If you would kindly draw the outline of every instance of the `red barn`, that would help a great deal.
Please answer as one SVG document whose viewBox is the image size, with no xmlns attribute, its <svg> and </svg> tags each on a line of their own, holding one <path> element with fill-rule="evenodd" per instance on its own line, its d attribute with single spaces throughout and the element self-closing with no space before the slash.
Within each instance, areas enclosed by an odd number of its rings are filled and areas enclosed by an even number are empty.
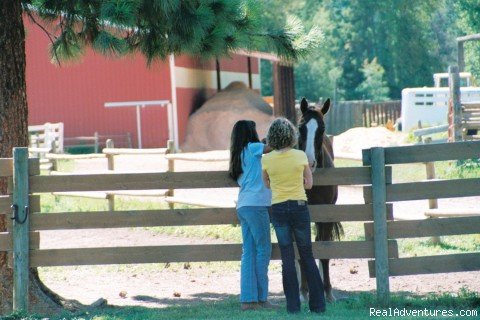
<svg viewBox="0 0 480 320">
<path fill-rule="evenodd" d="M 24 19 L 26 30 L 26 54 L 27 66 L 26 70 L 27 96 L 29 108 L 29 125 L 35 125 L 50 122 L 64 122 L 64 137 L 93 136 L 96 131 L 102 135 L 131 133 L 134 147 L 139 146 L 138 120 L 135 107 L 106 108 L 104 103 L 161 100 L 168 100 L 171 104 L 171 127 L 169 132 L 167 107 L 151 106 L 140 108 L 141 135 L 141 144 L 143 148 L 164 147 L 169 138 L 173 139 L 178 147 L 184 140 L 189 115 L 209 97 L 233 81 L 242 81 L 254 89 L 260 90 L 259 59 L 246 55 L 235 54 L 230 58 L 221 59 L 217 61 L 204 61 L 186 56 L 172 57 L 167 61 L 156 61 L 148 68 L 145 58 L 139 54 L 119 59 L 108 58 L 88 49 L 82 60 L 76 63 L 66 63 L 59 66 L 51 62 L 49 52 L 50 41 L 47 35 L 28 19 Z"/>
</svg>

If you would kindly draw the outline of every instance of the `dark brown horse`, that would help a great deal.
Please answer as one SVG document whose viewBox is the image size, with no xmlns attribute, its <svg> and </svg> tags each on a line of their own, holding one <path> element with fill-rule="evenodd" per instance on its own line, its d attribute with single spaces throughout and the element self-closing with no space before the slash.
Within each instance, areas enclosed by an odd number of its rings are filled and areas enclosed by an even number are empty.
<svg viewBox="0 0 480 320">
<path fill-rule="evenodd" d="M 322 107 L 316 106 L 310 107 L 306 99 L 303 97 L 300 107 L 302 115 L 298 126 L 300 135 L 298 143 L 300 149 L 306 152 L 310 164 L 313 164 L 312 171 L 318 168 L 330 168 L 334 167 L 334 161 L 333 146 L 331 141 L 325 133 L 325 125 L 324 116 L 328 111 L 330 107 L 330 99 L 326 100 Z M 338 192 L 337 186 L 313 186 L 312 190 L 307 190 L 308 203 L 311 205 L 318 204 L 335 204 L 337 200 Z M 315 241 L 324 241 L 339 240 L 343 233 L 343 229 L 341 223 L 315 223 L 316 231 Z M 325 292 L 327 301 L 333 302 L 335 299 L 332 293 L 332 288 L 329 275 L 329 259 L 321 259 L 319 264 L 321 274 L 323 268 L 323 279 Z M 303 270 L 301 271 L 300 291 L 303 298 L 307 298 L 308 289 Z"/>
</svg>

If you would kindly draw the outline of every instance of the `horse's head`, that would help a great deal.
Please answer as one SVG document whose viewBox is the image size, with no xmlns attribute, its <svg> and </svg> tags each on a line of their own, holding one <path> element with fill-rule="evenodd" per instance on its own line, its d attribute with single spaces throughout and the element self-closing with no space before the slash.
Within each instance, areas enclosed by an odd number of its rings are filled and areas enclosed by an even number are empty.
<svg viewBox="0 0 480 320">
<path fill-rule="evenodd" d="M 325 130 L 325 125 L 324 116 L 328 111 L 330 107 L 330 99 L 326 100 L 322 107 L 316 106 L 310 107 L 306 99 L 303 97 L 300 107 L 302 113 L 302 117 L 299 124 L 299 131 L 300 135 L 299 140 L 299 148 L 306 153 L 312 171 L 314 171 L 316 167 L 323 167 L 323 145 Z"/>
</svg>

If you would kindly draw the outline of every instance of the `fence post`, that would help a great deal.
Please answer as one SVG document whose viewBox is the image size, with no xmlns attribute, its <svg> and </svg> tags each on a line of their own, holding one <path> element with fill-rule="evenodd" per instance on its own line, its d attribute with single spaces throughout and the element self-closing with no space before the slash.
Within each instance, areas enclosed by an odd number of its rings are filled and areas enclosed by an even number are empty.
<svg viewBox="0 0 480 320">
<path fill-rule="evenodd" d="M 108 170 L 114 171 L 114 156 L 116 155 L 108 153 L 110 154 L 105 155 L 107 156 L 108 166 Z M 112 139 L 107 139 L 106 142 L 106 148 L 114 148 L 114 144 Z"/>
<path fill-rule="evenodd" d="M 94 133 L 94 153 L 98 153 L 99 151 L 99 135 L 97 131 L 95 132 Z"/>
<path fill-rule="evenodd" d="M 175 153 L 175 148 L 174 141 L 172 140 L 168 140 L 167 145 L 167 149 L 166 154 L 170 154 Z M 174 167 L 174 159 L 168 159 L 168 172 L 174 172 L 175 168 Z M 169 189 L 167 192 L 167 196 L 171 196 L 170 197 L 174 196 L 174 191 L 173 189 Z M 174 203 L 169 203 L 169 208 L 172 209 L 174 208 Z"/>
<path fill-rule="evenodd" d="M 108 170 L 113 172 L 115 168 L 114 163 L 114 159 L 115 155 L 110 153 L 106 155 L 107 159 Z M 109 207 L 109 211 L 114 211 L 115 209 L 115 195 L 113 194 L 107 194 L 107 198 Z M 114 148 L 114 143 L 112 139 L 107 139 L 106 142 L 106 148 Z"/>
<path fill-rule="evenodd" d="M 28 148 L 13 148 L 14 173 L 13 171 L 13 204 L 12 208 L 14 213 L 13 230 L 12 229 L 13 237 L 13 311 L 28 311 L 29 259 L 29 219 L 28 215 L 29 207 L 29 193 Z"/>
<path fill-rule="evenodd" d="M 436 178 L 435 167 L 434 162 L 427 162 L 425 163 L 426 167 L 426 176 L 427 180 L 437 179 Z M 438 200 L 436 199 L 430 199 L 428 200 L 429 204 L 429 209 L 437 209 L 438 207 Z M 441 240 L 440 241 L 440 237 L 436 236 L 432 237 L 431 238 L 431 242 L 434 244 L 440 244 Z M 431 137 L 427 137 L 426 139 L 425 137 L 425 144 L 429 144 L 433 141 Z"/>
<path fill-rule="evenodd" d="M 370 148 L 371 156 L 371 166 L 372 188 L 373 204 L 374 226 L 375 267 L 377 291 L 377 298 L 380 305 L 385 306 L 389 304 L 389 277 L 388 254 L 387 216 L 386 203 L 386 189 L 385 166 L 385 157 L 384 148 L 378 147 Z"/>
<path fill-rule="evenodd" d="M 455 141 L 461 141 L 462 137 L 462 108 L 460 98 L 460 83 L 458 67 L 456 66 L 449 66 L 449 110 L 451 108 L 452 113 L 451 124 L 450 122 L 451 128 L 449 138 Z"/>
<path fill-rule="evenodd" d="M 127 146 L 128 148 L 132 148 L 132 144 L 131 133 L 129 132 L 127 132 Z"/>
</svg>

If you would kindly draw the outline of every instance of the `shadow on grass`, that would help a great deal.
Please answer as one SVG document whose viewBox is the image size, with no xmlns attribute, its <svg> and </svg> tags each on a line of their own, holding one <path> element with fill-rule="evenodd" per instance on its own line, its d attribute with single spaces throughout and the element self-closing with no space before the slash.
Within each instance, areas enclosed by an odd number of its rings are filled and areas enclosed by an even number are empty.
<svg viewBox="0 0 480 320">
<path fill-rule="evenodd" d="M 160 299 L 150 296 L 135 296 L 131 298 L 136 301 L 151 302 L 154 307 L 142 306 L 105 306 L 92 309 L 87 309 L 80 312 L 57 315 L 47 319 L 73 319 L 77 320 L 84 319 L 107 320 L 160 319 L 249 319 L 303 319 L 318 318 L 318 314 L 312 314 L 308 312 L 308 305 L 304 302 L 302 313 L 295 315 L 289 315 L 286 311 L 283 293 L 271 294 L 271 300 L 280 304 L 283 308 L 276 310 L 241 311 L 237 295 L 222 294 L 206 292 L 194 295 L 190 298 L 174 298 Z M 479 293 L 463 289 L 455 294 L 435 294 L 419 295 L 408 292 L 399 292 L 392 294 L 390 302 L 388 307 L 411 310 L 471 310 L 480 314 L 480 298 Z M 372 292 L 349 292 L 336 290 L 335 294 L 338 299 L 336 303 L 327 305 L 327 312 L 322 315 L 322 319 L 370 319 L 372 308 L 381 309 L 376 302 L 376 294 Z M 47 318 L 41 316 L 21 314 L 12 314 L 1 319 L 8 320 L 38 320 Z M 394 319 L 402 319 L 399 317 L 390 317 Z M 432 317 L 417 317 L 421 319 Z M 158 307 L 158 305 L 165 305 L 165 307 Z"/>
<path fill-rule="evenodd" d="M 203 292 L 189 295 L 188 298 L 177 297 L 167 298 L 158 298 L 150 296 L 142 295 L 132 296 L 131 299 L 137 301 L 145 302 L 157 305 L 162 305 L 166 307 L 171 306 L 177 306 L 182 305 L 193 306 L 198 304 L 211 303 L 223 301 L 233 301 L 237 303 L 240 308 L 239 296 L 230 294 L 223 294 L 208 292 Z M 283 299 L 283 293 L 270 293 L 269 298 L 272 301 L 276 303 L 282 303 Z"/>
</svg>

